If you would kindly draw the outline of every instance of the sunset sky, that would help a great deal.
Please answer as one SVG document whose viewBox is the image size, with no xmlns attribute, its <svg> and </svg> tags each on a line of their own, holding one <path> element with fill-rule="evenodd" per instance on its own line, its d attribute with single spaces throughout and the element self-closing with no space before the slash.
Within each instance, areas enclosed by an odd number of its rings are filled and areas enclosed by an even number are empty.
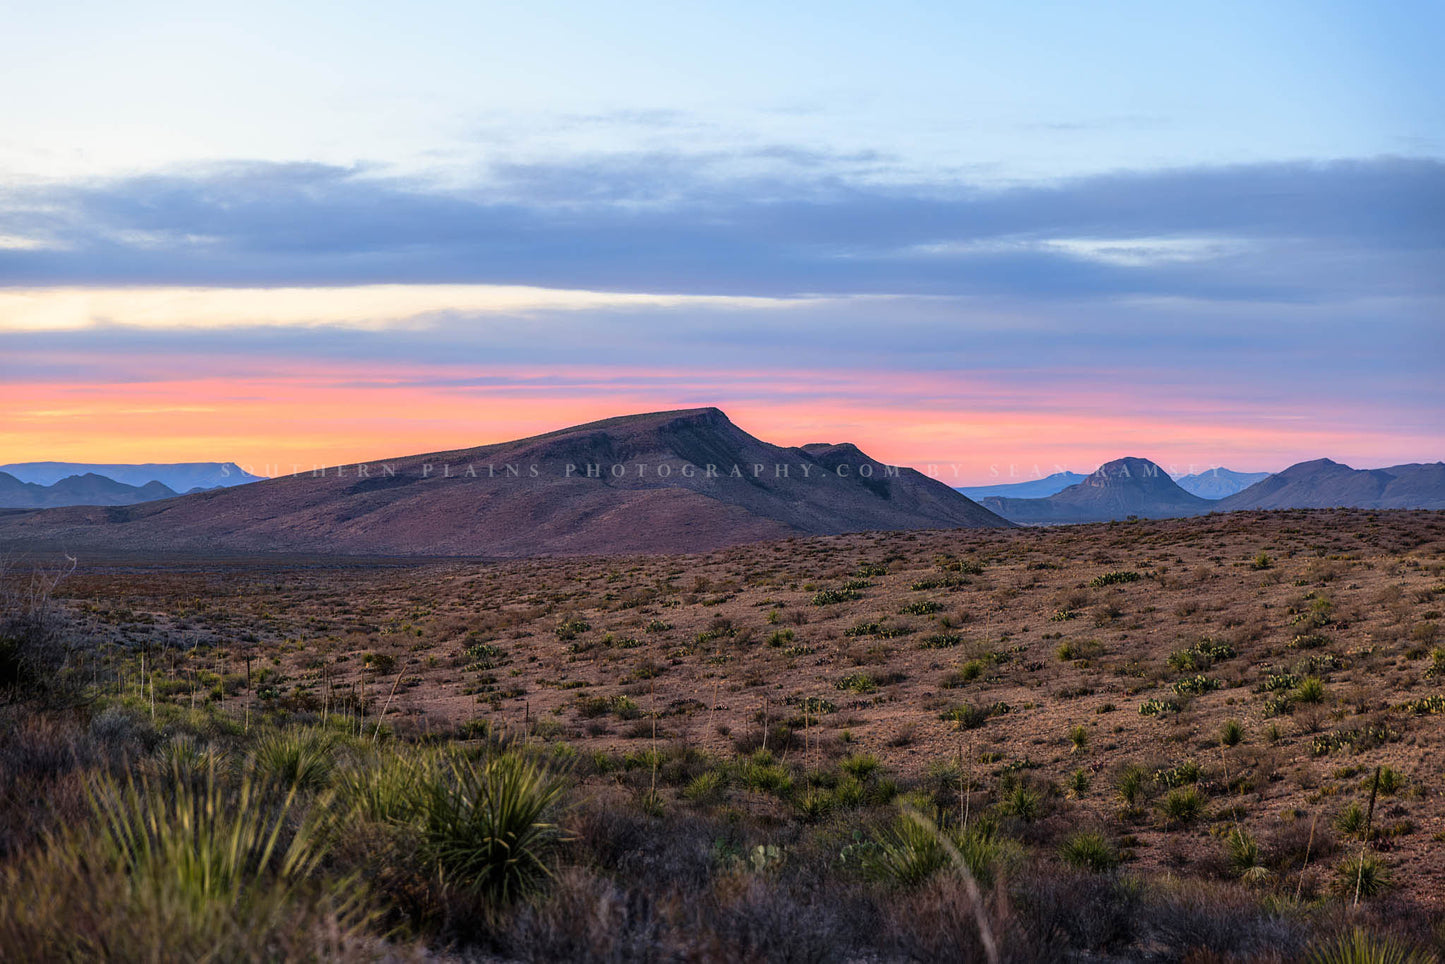
<svg viewBox="0 0 1445 964">
<path fill-rule="evenodd" d="M 1321 455 L 1362 467 L 1445 458 L 1445 7 L 1438 3 L 545 3 L 320 4 L 293 0 L 212 13 L 199 3 L 39 3 L 8 11 L 0 39 L 0 461 L 235 461 L 263 473 L 494 442 L 624 413 L 717 404 L 747 431 L 779 444 L 850 440 L 884 461 L 928 466 L 955 484 L 985 483 L 1138 454 L 1170 467 L 1271 470 Z"/>
</svg>

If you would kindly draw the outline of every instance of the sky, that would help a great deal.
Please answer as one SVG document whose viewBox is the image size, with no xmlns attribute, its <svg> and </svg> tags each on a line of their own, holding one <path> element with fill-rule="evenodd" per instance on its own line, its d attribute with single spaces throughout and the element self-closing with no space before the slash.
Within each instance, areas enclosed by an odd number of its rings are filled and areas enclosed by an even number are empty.
<svg viewBox="0 0 1445 964">
<path fill-rule="evenodd" d="M 252 4 L 141 3 L 60 3 L 8 10 L 0 42 L 0 238 L 0 461 L 236 461 L 261 473 L 490 443 L 624 413 L 717 404 L 745 429 L 778 444 L 851 440 L 882 461 L 927 467 L 959 486 L 1025 478 L 1135 454 L 1177 469 L 1273 470 L 1322 455 L 1363 467 L 1445 458 L 1445 59 L 1436 56 L 1445 10 L 1439 3 L 574 3 Z"/>
</svg>

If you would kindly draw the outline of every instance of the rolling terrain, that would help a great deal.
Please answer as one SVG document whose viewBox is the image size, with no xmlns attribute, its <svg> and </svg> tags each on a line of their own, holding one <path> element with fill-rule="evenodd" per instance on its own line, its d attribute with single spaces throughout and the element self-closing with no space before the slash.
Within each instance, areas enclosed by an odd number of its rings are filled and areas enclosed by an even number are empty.
<svg viewBox="0 0 1445 964">
<path fill-rule="evenodd" d="M 982 960 L 967 907 L 979 907 L 1016 960 L 1304 960 L 1325 938 L 1358 927 L 1437 949 L 1444 902 L 1444 697 L 1445 513 L 1293 510 L 1064 527 L 842 534 L 758 543 L 702 553 L 492 561 L 226 560 L 83 562 L 54 597 L 91 650 L 78 674 L 97 698 L 46 721 L 0 725 L 0 767 L 18 790 L 0 796 L 0 870 L 62 823 L 89 825 L 78 760 L 127 760 L 153 776 L 180 765 L 288 779 L 327 832 L 323 880 L 337 889 L 359 876 L 381 883 L 365 894 L 398 942 L 420 932 L 444 961 L 451 942 L 482 941 L 513 959 Z M 514 753 L 563 775 L 568 803 L 554 811 L 566 834 L 545 855 L 556 875 L 488 917 L 457 897 L 426 857 L 427 825 L 384 793 L 398 775 L 438 786 L 434 761 Z M 27 907 L 72 907 L 67 866 L 10 879 Z M 916 813 L 961 847 L 985 897 L 968 898 L 929 835 L 909 834 Z M 486 920 L 484 933 L 457 930 L 456 921 Z"/>
</svg>

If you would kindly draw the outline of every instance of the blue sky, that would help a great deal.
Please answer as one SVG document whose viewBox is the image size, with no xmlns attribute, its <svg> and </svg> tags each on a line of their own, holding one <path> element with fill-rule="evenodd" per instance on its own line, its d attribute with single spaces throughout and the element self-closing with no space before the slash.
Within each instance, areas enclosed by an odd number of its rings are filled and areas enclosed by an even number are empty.
<svg viewBox="0 0 1445 964">
<path fill-rule="evenodd" d="M 0 40 L 0 83 L 23 94 L 0 105 L 0 388 L 0 453 L 9 461 L 104 451 L 104 460 L 151 458 L 156 449 L 229 459 L 278 447 L 340 461 L 406 438 L 391 421 L 336 423 L 327 390 L 347 395 L 356 412 L 394 412 L 390 384 L 443 448 L 638 405 L 718 404 L 785 442 L 849 436 L 900 461 L 948 460 L 979 482 L 998 464 L 1085 464 L 1126 453 L 1258 469 L 1320 454 L 1372 464 L 1441 457 L 1445 395 L 1445 69 L 1434 47 L 1445 31 L 1441 4 L 628 4 L 249 4 L 244 11 L 143 3 L 36 6 L 12 12 Z M 298 391 L 317 414 L 268 439 L 262 393 Z M 330 375 L 277 390 L 265 373 L 309 369 Z M 208 392 L 202 407 L 156 401 Z M 86 426 L 107 412 L 105 435 Z"/>
</svg>

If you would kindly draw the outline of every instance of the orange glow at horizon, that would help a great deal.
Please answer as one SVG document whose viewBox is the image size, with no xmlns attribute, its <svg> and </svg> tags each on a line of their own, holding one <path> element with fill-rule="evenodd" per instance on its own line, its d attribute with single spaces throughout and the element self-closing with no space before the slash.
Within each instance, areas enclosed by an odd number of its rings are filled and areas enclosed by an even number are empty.
<svg viewBox="0 0 1445 964">
<path fill-rule="evenodd" d="M 0 463 L 37 461 L 108 462 L 232 461 L 260 475 L 472 447 L 519 438 L 616 415 L 717 404 L 744 430 L 776 445 L 852 441 L 877 460 L 927 469 L 950 485 L 987 484 L 1067 470 L 1086 473 L 1106 460 L 1129 454 L 1150 458 L 1172 471 L 1196 471 L 1220 464 L 1242 471 L 1277 470 L 1297 461 L 1324 456 L 1365 467 L 1438 458 L 1438 439 L 1406 432 L 1389 436 L 1332 412 L 1258 414 L 1180 398 L 1061 385 L 1050 392 L 944 373 L 810 372 L 686 372 L 605 368 L 528 369 L 502 366 L 479 373 L 475 366 L 332 366 L 279 367 L 273 374 L 83 384 L 58 382 L 0 385 Z"/>
</svg>

